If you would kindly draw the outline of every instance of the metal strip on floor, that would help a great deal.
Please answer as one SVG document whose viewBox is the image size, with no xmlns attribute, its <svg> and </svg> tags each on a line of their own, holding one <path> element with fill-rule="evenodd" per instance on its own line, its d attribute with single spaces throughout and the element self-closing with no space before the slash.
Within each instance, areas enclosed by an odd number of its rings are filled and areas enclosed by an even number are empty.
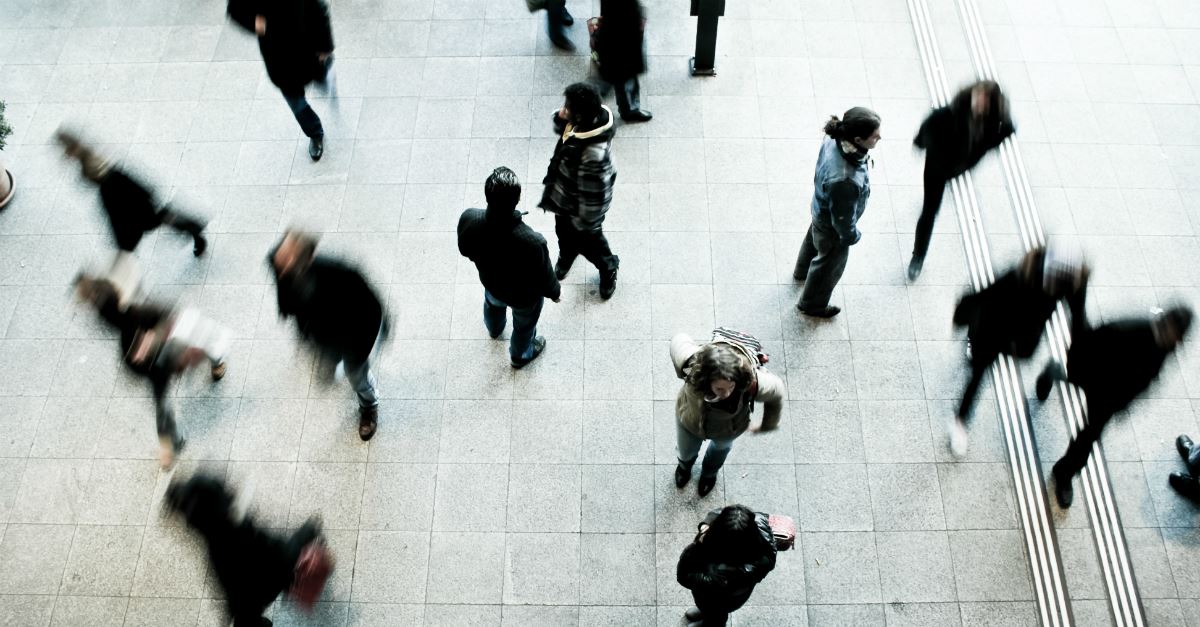
<svg viewBox="0 0 1200 627">
<path fill-rule="evenodd" d="M 1114 625 L 1121 627 L 1143 627 L 1145 623 L 1144 609 L 1138 592 L 1125 538 L 1100 443 L 1096 441 L 1086 467 L 1080 475 L 1098 553 L 1107 588 Z M 1000 147 L 1000 159 L 1025 251 L 1045 243 L 1045 238 L 1015 134 L 1009 137 Z M 977 76 L 981 79 L 995 79 L 995 66 L 980 14 L 974 0 L 958 0 L 958 6 Z M 1074 438 L 1086 424 L 1085 401 L 1080 391 L 1064 382 L 1057 382 L 1063 400 L 1069 435 Z M 1066 351 L 1070 343 L 1070 334 L 1063 306 L 1060 302 L 1048 325 L 1048 332 L 1053 359 L 1064 364 Z"/>
<path fill-rule="evenodd" d="M 991 368 L 1005 441 L 1041 624 L 1056 627 L 1069 627 L 1073 621 L 1054 528 L 1050 521 L 1041 468 L 1019 375 L 1012 357 L 1004 356 Z M 970 172 L 950 181 L 972 286 L 977 291 L 991 284 L 995 279 L 976 194 Z M 947 104 L 952 97 L 925 0 L 908 0 L 908 6 L 933 105 L 937 107 Z"/>
</svg>

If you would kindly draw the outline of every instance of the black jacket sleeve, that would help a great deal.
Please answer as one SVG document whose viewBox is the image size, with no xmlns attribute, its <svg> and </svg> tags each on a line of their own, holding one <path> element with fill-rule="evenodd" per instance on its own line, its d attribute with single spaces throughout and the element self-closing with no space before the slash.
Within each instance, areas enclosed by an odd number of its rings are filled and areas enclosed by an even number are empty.
<svg viewBox="0 0 1200 627">
<path fill-rule="evenodd" d="M 227 13 L 231 20 L 239 26 L 250 33 L 255 34 L 255 18 L 258 12 L 253 0 L 229 0 L 227 6 Z"/>
<path fill-rule="evenodd" d="M 940 107 L 931 111 L 928 116 L 924 119 L 916 135 L 913 140 L 913 145 L 918 148 L 926 150 L 937 141 L 936 135 L 940 126 L 944 124 L 946 118 L 950 115 L 950 111 L 949 107 Z"/>
<path fill-rule="evenodd" d="M 334 46 L 328 6 L 323 0 L 306 0 L 306 9 L 305 16 L 309 39 L 317 52 L 327 53 L 334 51 Z"/>
</svg>

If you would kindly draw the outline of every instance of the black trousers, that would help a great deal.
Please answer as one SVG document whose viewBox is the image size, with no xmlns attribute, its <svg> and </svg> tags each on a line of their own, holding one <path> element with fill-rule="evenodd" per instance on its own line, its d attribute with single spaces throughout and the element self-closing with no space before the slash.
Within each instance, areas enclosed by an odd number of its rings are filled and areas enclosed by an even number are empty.
<svg viewBox="0 0 1200 627">
<path fill-rule="evenodd" d="M 794 278 L 806 281 L 798 306 L 804 310 L 820 309 L 827 306 L 833 291 L 842 276 L 848 261 L 849 247 L 841 244 L 838 234 L 830 227 L 814 223 L 809 228 L 802 243 L 794 270 Z"/>
<path fill-rule="evenodd" d="M 546 4 L 547 20 L 547 27 L 549 36 L 553 40 L 566 38 L 565 11 L 565 0 L 547 0 Z"/>
<path fill-rule="evenodd" d="M 924 173 L 924 198 L 921 213 L 916 226 L 913 254 L 914 258 L 924 258 L 928 250 L 935 221 L 944 197 L 945 188 L 951 177 L 941 168 L 931 167 L 927 164 Z"/>
<path fill-rule="evenodd" d="M 1057 481 L 1068 481 L 1085 467 L 1092 450 L 1092 445 L 1100 439 L 1103 429 L 1116 411 L 1109 403 L 1105 403 L 1099 395 L 1092 394 L 1090 390 L 1081 387 L 1088 400 L 1087 423 L 1084 429 L 1072 440 L 1063 456 L 1055 464 L 1052 470 Z M 1052 362 L 1048 365 L 1039 378 L 1048 376 L 1053 383 L 1064 379 L 1062 369 Z M 1073 383 L 1068 376 L 1066 381 Z"/>
<path fill-rule="evenodd" d="M 696 606 L 702 613 L 702 627 L 724 627 L 728 621 L 729 614 L 743 606 L 751 595 L 752 589 L 744 592 L 718 599 L 713 599 L 702 596 L 693 591 L 693 599 Z"/>
<path fill-rule="evenodd" d="M 573 224 L 571 218 L 561 215 L 555 215 L 555 231 L 558 238 L 559 248 L 559 258 L 564 265 L 570 265 L 579 255 L 583 256 L 602 273 L 611 272 L 617 269 L 618 257 L 613 253 L 601 227 L 594 230 L 578 230 Z"/>
<path fill-rule="evenodd" d="M 640 85 L 637 75 L 619 84 L 613 84 L 619 115 L 625 115 L 632 111 L 640 110 Z"/>
</svg>

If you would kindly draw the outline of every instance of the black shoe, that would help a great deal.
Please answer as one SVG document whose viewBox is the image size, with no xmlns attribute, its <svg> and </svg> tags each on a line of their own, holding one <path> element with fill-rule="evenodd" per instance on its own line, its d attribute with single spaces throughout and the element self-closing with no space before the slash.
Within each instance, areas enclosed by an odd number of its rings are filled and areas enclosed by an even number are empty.
<svg viewBox="0 0 1200 627">
<path fill-rule="evenodd" d="M 562 23 L 566 26 L 571 27 L 575 22 L 573 17 L 565 7 L 562 10 Z"/>
<path fill-rule="evenodd" d="M 923 268 L 923 257 L 919 257 L 913 256 L 907 270 L 907 277 L 910 282 L 912 282 L 919 278 Z"/>
<path fill-rule="evenodd" d="M 378 406 L 360 406 L 360 420 L 358 432 L 362 441 L 369 441 L 373 436 L 377 430 Z"/>
<path fill-rule="evenodd" d="M 207 248 L 207 239 L 202 235 L 198 234 L 194 236 L 194 256 L 199 257 L 203 255 Z"/>
<path fill-rule="evenodd" d="M 700 621 L 703 617 L 702 611 L 697 607 L 692 607 L 686 610 L 684 615 L 686 620 L 693 622 Z"/>
<path fill-rule="evenodd" d="M 1043 372 L 1038 376 L 1036 383 L 1036 394 L 1039 401 L 1042 402 L 1046 401 L 1052 389 L 1052 379 L 1048 372 Z"/>
<path fill-rule="evenodd" d="M 794 273 L 793 275 L 793 279 L 798 282 L 806 282 L 806 275 L 802 275 Z"/>
<path fill-rule="evenodd" d="M 574 52 L 576 49 L 575 45 L 567 38 L 562 35 L 555 36 L 551 34 L 550 39 L 555 47 L 567 52 Z"/>
<path fill-rule="evenodd" d="M 716 476 L 707 477 L 702 475 L 698 481 L 697 491 L 699 496 L 703 497 L 710 493 L 715 485 L 717 480 Z"/>
<path fill-rule="evenodd" d="M 1182 473 L 1175 472 L 1169 475 L 1169 483 L 1172 488 L 1182 496 L 1194 501 L 1200 501 L 1200 485 L 1195 477 Z"/>
<path fill-rule="evenodd" d="M 1184 461 L 1188 462 L 1195 443 L 1186 435 L 1179 435 L 1176 440 L 1176 444 L 1177 450 Z"/>
<path fill-rule="evenodd" d="M 681 489 L 690 481 L 691 475 L 691 468 L 689 467 L 685 468 L 682 464 L 678 464 L 674 474 L 675 483 L 676 487 Z"/>
<path fill-rule="evenodd" d="M 533 352 L 532 356 L 524 360 L 515 360 L 511 361 L 511 364 L 514 369 L 520 369 L 527 365 L 538 357 L 544 350 L 546 346 L 546 340 L 541 336 L 536 336 L 533 341 Z"/>
<path fill-rule="evenodd" d="M 613 268 L 609 271 L 601 275 L 599 287 L 599 294 L 601 298 L 607 300 L 612 296 L 616 288 L 616 283 L 619 266 L 619 260 L 615 260 Z"/>
<path fill-rule="evenodd" d="M 574 262 L 574 259 L 567 261 L 560 257 L 559 257 L 555 264 L 555 272 L 556 278 L 560 281 L 566 278 Z"/>
<path fill-rule="evenodd" d="M 320 160 L 323 154 L 323 136 L 319 136 L 310 139 L 309 152 L 310 157 L 314 162 Z"/>
<path fill-rule="evenodd" d="M 641 109 L 634 109 L 620 114 L 621 119 L 625 121 L 634 123 L 639 122 L 645 122 L 649 121 L 653 118 L 653 114 L 651 112 Z"/>
<path fill-rule="evenodd" d="M 828 306 L 817 309 L 807 310 L 797 305 L 797 309 L 803 314 L 809 316 L 821 318 L 831 318 L 837 315 L 841 311 L 839 307 L 835 306 Z"/>
<path fill-rule="evenodd" d="M 1070 507 L 1073 501 L 1073 487 L 1072 483 L 1073 477 L 1062 477 L 1057 470 L 1057 463 L 1052 473 L 1055 483 L 1055 494 L 1058 504 L 1062 509 L 1066 509 Z"/>
</svg>

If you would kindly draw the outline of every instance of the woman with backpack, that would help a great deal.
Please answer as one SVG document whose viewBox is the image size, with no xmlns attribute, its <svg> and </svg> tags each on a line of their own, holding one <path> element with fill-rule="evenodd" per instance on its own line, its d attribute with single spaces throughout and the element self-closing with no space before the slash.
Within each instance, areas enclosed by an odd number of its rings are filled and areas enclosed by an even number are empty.
<svg viewBox="0 0 1200 627">
<path fill-rule="evenodd" d="M 765 356 L 759 352 L 757 341 L 753 337 L 717 329 L 712 342 L 699 346 L 686 334 L 677 334 L 670 343 L 670 352 L 677 376 L 685 381 L 676 399 L 678 465 L 674 475 L 677 488 L 682 488 L 690 481 L 692 469 L 704 441 L 710 441 L 697 486 L 700 497 L 707 495 L 715 485 L 717 476 L 736 439 L 750 428 L 750 418 L 756 401 L 765 405 L 761 425 L 752 431 L 767 431 L 778 427 L 784 394 L 784 383 L 779 377 L 764 368 Z"/>
<path fill-rule="evenodd" d="M 688 627 L 721 627 L 727 624 L 728 614 L 743 606 L 755 587 L 775 567 L 777 550 L 774 538 L 766 516 L 758 514 L 741 505 L 731 505 L 722 509 L 710 524 L 701 523 L 695 540 L 682 552 L 677 568 L 677 581 L 691 591 L 696 605 L 685 612 Z"/>
</svg>

